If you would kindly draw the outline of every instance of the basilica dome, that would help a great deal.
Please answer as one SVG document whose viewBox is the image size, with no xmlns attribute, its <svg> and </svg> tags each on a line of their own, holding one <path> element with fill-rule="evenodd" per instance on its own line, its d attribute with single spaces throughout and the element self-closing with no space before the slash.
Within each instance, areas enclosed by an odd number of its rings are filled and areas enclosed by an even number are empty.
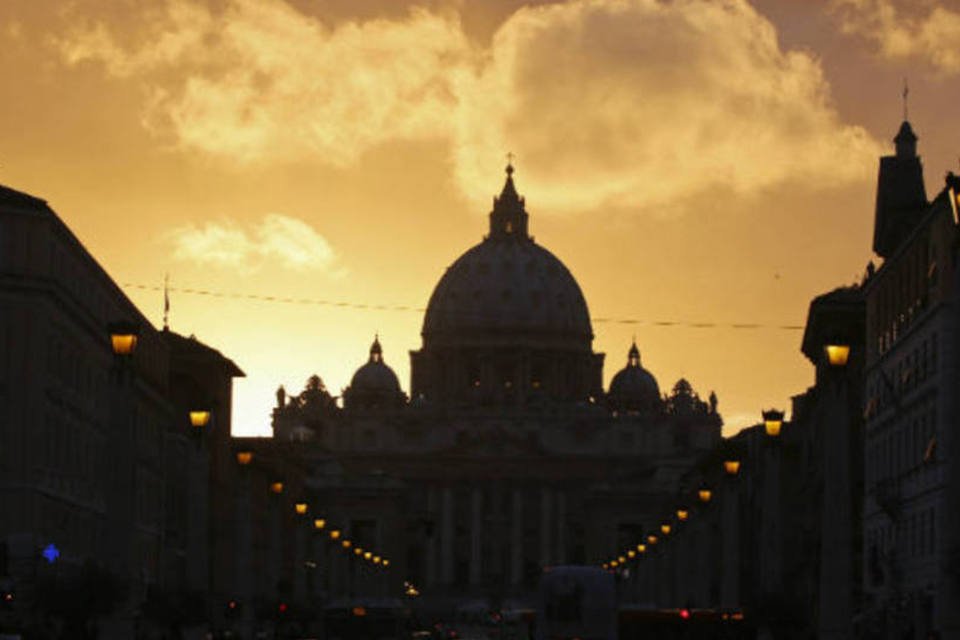
<svg viewBox="0 0 960 640">
<path fill-rule="evenodd" d="M 447 269 L 432 294 L 426 312 L 422 332 L 425 344 L 434 343 L 469 345 L 512 345 L 534 337 L 539 344 L 587 351 L 593 336 L 587 304 L 577 282 L 562 262 L 546 249 L 536 244 L 527 232 L 527 216 L 523 200 L 516 192 L 512 178 L 513 168 L 508 166 L 506 183 L 490 217 L 490 234 L 479 244 L 468 250 Z"/>
<path fill-rule="evenodd" d="M 489 233 L 448 267 L 433 291 L 424 317 L 421 350 L 411 352 L 411 397 L 424 403 L 489 408 L 544 406 L 557 402 L 586 403 L 601 397 L 603 355 L 592 352 L 593 335 L 587 304 L 578 284 L 564 264 L 529 235 L 525 200 L 518 194 L 513 181 L 514 168 L 508 164 L 505 184 L 489 215 Z"/>
<path fill-rule="evenodd" d="M 641 366 L 639 350 L 634 342 L 628 353 L 628 365 L 613 377 L 607 397 L 611 408 L 617 411 L 631 413 L 654 412 L 659 411 L 662 406 L 662 401 L 657 381 L 652 374 Z"/>
<path fill-rule="evenodd" d="M 370 350 L 368 362 L 361 366 L 352 377 L 350 385 L 344 392 L 344 402 L 346 408 L 373 408 L 393 406 L 403 401 L 403 393 L 400 388 L 398 378 L 392 369 L 384 363 L 379 340 L 376 336 Z"/>
</svg>

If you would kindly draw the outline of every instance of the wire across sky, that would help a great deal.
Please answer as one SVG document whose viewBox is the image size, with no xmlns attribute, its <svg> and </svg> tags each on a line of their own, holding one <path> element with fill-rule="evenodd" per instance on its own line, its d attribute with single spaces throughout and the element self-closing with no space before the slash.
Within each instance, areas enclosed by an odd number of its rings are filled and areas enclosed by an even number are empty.
<svg viewBox="0 0 960 640">
<path fill-rule="evenodd" d="M 217 298 L 287 304 L 311 305 L 361 310 L 412 312 L 423 313 L 427 310 L 424 307 L 392 304 L 373 304 L 339 300 L 334 300 L 220 291 L 202 288 L 168 286 L 166 290 L 171 293 L 176 293 Z M 804 330 L 802 325 L 733 322 L 729 323 L 707 322 L 698 322 L 679 320 L 651 320 L 623 317 L 592 317 L 591 321 L 596 324 L 619 324 L 658 327 L 668 327 L 702 329 L 768 329 L 788 331 Z M 165 286 L 126 282 L 121 285 L 126 288 L 153 291 L 165 291 Z"/>
</svg>

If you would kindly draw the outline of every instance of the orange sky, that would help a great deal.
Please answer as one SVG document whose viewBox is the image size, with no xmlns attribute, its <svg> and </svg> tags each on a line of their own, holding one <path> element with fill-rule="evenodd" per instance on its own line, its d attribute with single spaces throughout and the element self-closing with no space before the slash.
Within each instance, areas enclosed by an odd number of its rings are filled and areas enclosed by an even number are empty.
<svg viewBox="0 0 960 640">
<path fill-rule="evenodd" d="M 564 261 L 581 284 L 593 317 L 637 319 L 645 323 L 594 322 L 595 350 L 607 352 L 606 381 L 623 365 L 632 334 L 664 392 L 684 375 L 703 396 L 715 389 L 730 432 L 757 421 L 761 407 L 784 406 L 812 382 L 812 370 L 799 353 L 800 331 L 652 326 L 657 321 L 802 325 L 812 296 L 859 278 L 869 257 L 877 155 L 888 152 L 901 117 L 901 79 L 909 76 L 910 108 L 933 195 L 960 152 L 955 116 L 960 58 L 960 43 L 960 8 L 891 0 L 672 0 L 587 0 L 531 4 L 504 0 L 434 0 L 422 3 L 283 0 L 77 0 L 65 3 L 6 0 L 1 6 L 0 182 L 45 198 L 118 282 L 159 286 L 167 271 L 174 287 L 422 309 L 445 267 L 485 234 L 491 197 L 501 189 L 506 151 L 517 154 L 517 187 L 527 200 L 532 235 Z M 294 393 L 314 371 L 339 394 L 379 330 L 386 358 L 408 390 L 409 350 L 419 348 L 420 312 L 210 298 L 173 291 L 171 325 L 222 350 L 248 373 L 236 386 L 234 429 L 240 434 L 267 433 L 274 389 L 281 383 Z M 161 322 L 162 293 L 129 287 L 127 293 L 158 326 Z"/>
</svg>

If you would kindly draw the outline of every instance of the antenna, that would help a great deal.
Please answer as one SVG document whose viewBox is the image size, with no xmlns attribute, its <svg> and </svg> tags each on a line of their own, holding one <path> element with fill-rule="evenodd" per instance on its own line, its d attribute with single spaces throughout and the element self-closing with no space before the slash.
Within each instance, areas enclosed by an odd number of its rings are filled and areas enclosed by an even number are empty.
<svg viewBox="0 0 960 640">
<path fill-rule="evenodd" d="M 906 76 L 905 78 L 904 76 L 903 83 L 902 97 L 903 103 L 903 120 L 906 121 L 908 120 L 908 102 L 909 88 Z"/>
</svg>

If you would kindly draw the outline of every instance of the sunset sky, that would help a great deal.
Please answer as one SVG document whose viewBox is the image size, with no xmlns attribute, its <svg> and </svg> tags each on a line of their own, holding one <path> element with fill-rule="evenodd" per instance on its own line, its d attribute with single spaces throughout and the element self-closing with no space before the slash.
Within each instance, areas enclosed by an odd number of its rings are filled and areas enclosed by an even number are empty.
<svg viewBox="0 0 960 640">
<path fill-rule="evenodd" d="M 645 365 L 667 392 L 682 375 L 704 396 L 715 389 L 728 434 L 757 421 L 761 408 L 789 408 L 789 398 L 812 384 L 812 369 L 799 352 L 802 332 L 780 327 L 803 324 L 811 297 L 860 279 L 870 255 L 877 156 L 889 152 L 902 116 L 904 77 L 909 82 L 909 116 L 919 137 L 930 196 L 960 156 L 960 3 L 925 0 L 581 0 L 535 3 L 510 0 L 155 0 L 2 1 L 1 6 L 0 183 L 45 198 L 154 324 L 162 325 L 164 273 L 171 274 L 171 329 L 203 340 L 232 358 L 248 375 L 235 386 L 234 432 L 266 435 L 277 385 L 296 393 L 315 372 L 339 395 L 379 331 L 385 358 L 409 392 L 409 350 L 419 348 L 422 310 L 444 269 L 485 234 L 492 196 L 502 188 L 506 152 L 515 153 L 517 189 L 526 197 L 532 236 L 561 259 L 578 279 L 594 318 L 640 322 L 594 321 L 595 350 L 606 353 L 605 382 L 623 365 L 634 333 Z M 333 302 L 341 306 L 211 297 L 177 291 L 182 288 Z M 764 324 L 756 329 L 730 328 L 729 324 Z"/>
</svg>

